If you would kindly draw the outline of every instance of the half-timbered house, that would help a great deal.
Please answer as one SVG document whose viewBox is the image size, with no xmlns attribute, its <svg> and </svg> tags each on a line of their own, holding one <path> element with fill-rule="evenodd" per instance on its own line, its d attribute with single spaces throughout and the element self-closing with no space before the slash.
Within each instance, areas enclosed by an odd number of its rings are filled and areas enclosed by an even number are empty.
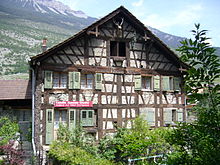
<svg viewBox="0 0 220 165">
<path fill-rule="evenodd" d="M 65 124 L 71 129 L 79 123 L 91 134 L 100 140 L 104 135 L 114 133 L 115 129 L 115 125 L 127 127 L 131 126 L 131 120 L 140 115 L 144 117 L 152 127 L 159 127 L 173 124 L 177 121 L 183 121 L 186 119 L 185 104 L 185 95 L 182 87 L 183 81 L 183 72 L 188 66 L 181 61 L 176 54 L 172 51 L 133 15 L 122 6 L 63 42 L 42 53 L 31 58 L 30 66 L 32 71 L 32 81 L 35 85 L 34 112 L 34 142 L 39 150 L 39 146 L 48 146 L 56 137 L 59 124 Z"/>
</svg>

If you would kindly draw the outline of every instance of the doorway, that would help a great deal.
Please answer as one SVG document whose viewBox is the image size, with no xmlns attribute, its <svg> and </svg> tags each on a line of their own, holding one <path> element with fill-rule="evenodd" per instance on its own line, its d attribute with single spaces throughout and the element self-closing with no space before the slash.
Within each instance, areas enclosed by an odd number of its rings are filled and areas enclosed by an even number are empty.
<svg viewBox="0 0 220 165">
<path fill-rule="evenodd" d="M 62 109 L 56 110 L 55 108 L 54 115 L 54 140 L 58 139 L 57 138 L 57 136 L 58 130 L 61 124 L 64 126 L 67 126 L 68 122 L 68 118 L 67 111 L 66 109 Z"/>
</svg>

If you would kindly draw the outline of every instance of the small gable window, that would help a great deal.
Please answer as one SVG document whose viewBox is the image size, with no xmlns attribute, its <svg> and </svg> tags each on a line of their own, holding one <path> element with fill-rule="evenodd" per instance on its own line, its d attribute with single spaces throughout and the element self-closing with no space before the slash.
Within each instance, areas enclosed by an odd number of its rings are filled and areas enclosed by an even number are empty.
<svg viewBox="0 0 220 165">
<path fill-rule="evenodd" d="M 126 56 L 126 44 L 125 42 L 111 41 L 110 42 L 110 56 L 127 57 Z"/>
</svg>

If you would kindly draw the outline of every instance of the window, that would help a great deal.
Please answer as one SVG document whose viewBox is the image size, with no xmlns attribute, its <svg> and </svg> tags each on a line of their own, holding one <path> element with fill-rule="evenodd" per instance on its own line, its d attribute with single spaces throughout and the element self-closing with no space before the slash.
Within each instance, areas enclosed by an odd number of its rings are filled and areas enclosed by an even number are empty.
<svg viewBox="0 0 220 165">
<path fill-rule="evenodd" d="M 110 41 L 110 56 L 113 56 L 126 57 L 126 43 L 124 42 Z"/>
<path fill-rule="evenodd" d="M 175 122 L 177 121 L 177 113 L 175 109 L 172 109 L 172 121 Z"/>
<path fill-rule="evenodd" d="M 152 90 L 152 77 L 147 76 L 143 76 L 142 79 L 142 89 L 151 90 Z"/>
<path fill-rule="evenodd" d="M 31 121 L 32 116 L 31 115 L 31 111 L 29 110 L 20 110 L 16 112 L 18 113 L 18 114 L 17 118 L 19 122 L 24 121 Z"/>
<path fill-rule="evenodd" d="M 49 124 L 50 123 L 52 122 L 52 111 L 48 111 L 48 117 L 47 115 L 48 118 L 47 120 Z"/>
<path fill-rule="evenodd" d="M 81 74 L 81 89 L 92 89 L 93 87 L 94 82 L 94 78 L 93 74 Z"/>
<path fill-rule="evenodd" d="M 162 79 L 162 86 L 164 91 L 168 91 L 173 90 L 173 77 L 165 76 L 163 76 Z"/>
<path fill-rule="evenodd" d="M 82 110 L 81 113 L 81 122 L 82 126 L 94 126 L 94 111 L 92 110 Z"/>
<path fill-rule="evenodd" d="M 62 73 L 54 72 L 53 75 L 53 88 L 66 88 L 67 86 L 67 74 L 66 73 Z"/>
</svg>

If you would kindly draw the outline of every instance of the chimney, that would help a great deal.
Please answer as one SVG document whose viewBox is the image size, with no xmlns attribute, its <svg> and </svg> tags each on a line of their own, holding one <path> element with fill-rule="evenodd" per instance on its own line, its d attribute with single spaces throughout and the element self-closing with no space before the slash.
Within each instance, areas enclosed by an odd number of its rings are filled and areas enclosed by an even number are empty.
<svg viewBox="0 0 220 165">
<path fill-rule="evenodd" d="M 42 52 L 45 52 L 47 49 L 47 38 L 43 38 L 42 45 Z"/>
</svg>

